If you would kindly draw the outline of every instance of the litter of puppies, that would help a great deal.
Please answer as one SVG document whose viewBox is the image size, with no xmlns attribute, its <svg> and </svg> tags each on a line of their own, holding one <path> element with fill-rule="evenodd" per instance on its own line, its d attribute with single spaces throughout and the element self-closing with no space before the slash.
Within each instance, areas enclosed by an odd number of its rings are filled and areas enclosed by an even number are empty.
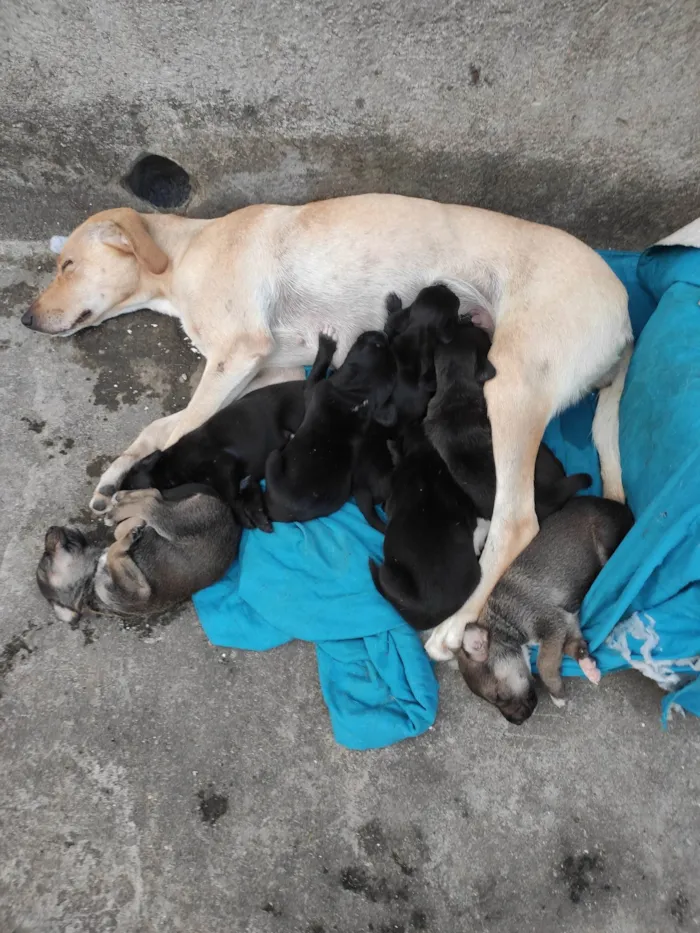
<svg viewBox="0 0 700 933">
<path fill-rule="evenodd" d="M 274 522 L 304 522 L 333 513 L 353 497 L 368 523 L 385 532 L 383 564 L 370 561 L 371 578 L 380 594 L 417 630 L 429 630 L 457 612 L 474 592 L 481 577 L 479 557 L 497 497 L 496 474 L 484 385 L 498 375 L 489 358 L 491 335 L 468 317 L 460 318 L 460 300 L 447 286 L 438 283 L 422 290 L 408 308 L 394 295 L 388 295 L 385 331 L 366 331 L 357 338 L 339 368 L 331 370 L 337 344 L 330 329 L 319 334 L 318 352 L 307 380 L 268 385 L 236 400 L 165 450 L 156 450 L 131 467 L 105 516 L 114 527 L 114 541 L 105 548 L 91 543 L 76 529 L 51 527 L 37 574 L 39 586 L 59 618 L 73 620 L 86 611 L 144 614 L 169 608 L 220 577 L 236 557 L 243 528 L 274 533 Z M 521 724 L 533 713 L 537 702 L 526 645 L 539 644 L 538 672 L 556 704 L 564 699 L 559 668 L 563 652 L 576 659 L 592 683 L 599 677 L 578 625 L 578 611 L 587 590 L 634 521 L 626 505 L 593 497 L 571 498 L 591 484 L 588 474 L 566 475 L 553 453 L 542 443 L 534 466 L 535 509 L 543 528 L 497 584 L 476 621 L 467 625 L 457 659 L 470 690 L 497 707 L 510 722 Z M 387 523 L 375 509 L 383 506 Z"/>
</svg>

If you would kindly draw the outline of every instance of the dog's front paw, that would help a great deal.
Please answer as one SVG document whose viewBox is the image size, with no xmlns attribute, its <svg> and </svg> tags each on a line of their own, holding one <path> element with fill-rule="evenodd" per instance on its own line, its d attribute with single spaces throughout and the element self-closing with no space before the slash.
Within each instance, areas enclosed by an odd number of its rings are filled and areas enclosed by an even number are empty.
<svg viewBox="0 0 700 933">
<path fill-rule="evenodd" d="M 450 661 L 454 656 L 454 651 L 450 649 L 445 639 L 445 629 L 446 623 L 444 622 L 435 628 L 426 642 L 424 647 L 427 654 L 435 661 Z"/>
<path fill-rule="evenodd" d="M 99 515 L 103 515 L 108 509 L 112 499 L 116 487 L 112 485 L 105 485 L 96 489 L 90 501 L 89 505 L 91 510 Z"/>
<path fill-rule="evenodd" d="M 113 496 L 118 489 L 124 477 L 137 458 L 123 455 L 113 462 L 102 475 L 90 501 L 90 509 L 98 515 L 103 515 L 108 509 Z"/>
</svg>

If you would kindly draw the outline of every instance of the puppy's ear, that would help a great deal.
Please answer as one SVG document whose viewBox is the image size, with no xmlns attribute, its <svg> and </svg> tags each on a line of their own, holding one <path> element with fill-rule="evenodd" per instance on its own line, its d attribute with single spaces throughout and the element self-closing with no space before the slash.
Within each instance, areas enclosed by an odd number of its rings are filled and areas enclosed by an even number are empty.
<svg viewBox="0 0 700 933">
<path fill-rule="evenodd" d="M 440 343 L 444 344 L 448 344 L 455 338 L 459 324 L 458 314 L 445 310 L 440 313 L 440 320 L 437 329 L 437 337 Z"/>
<path fill-rule="evenodd" d="M 497 375 L 497 371 L 490 361 L 486 359 L 481 366 L 478 367 L 476 374 L 476 380 L 479 385 L 483 385 L 488 381 L 492 379 Z"/>
<path fill-rule="evenodd" d="M 388 314 L 390 315 L 402 310 L 403 308 L 401 300 L 397 294 L 392 292 L 387 297 L 385 301 L 385 306 Z"/>
<path fill-rule="evenodd" d="M 484 662 L 488 660 L 489 638 L 489 634 L 487 630 L 475 623 L 471 623 L 466 626 L 463 641 L 463 646 L 464 650 L 471 660 L 478 662 Z"/>
<path fill-rule="evenodd" d="M 397 410 L 393 401 L 389 400 L 374 410 L 373 416 L 374 420 L 383 427 L 393 427 L 397 421 Z"/>
</svg>

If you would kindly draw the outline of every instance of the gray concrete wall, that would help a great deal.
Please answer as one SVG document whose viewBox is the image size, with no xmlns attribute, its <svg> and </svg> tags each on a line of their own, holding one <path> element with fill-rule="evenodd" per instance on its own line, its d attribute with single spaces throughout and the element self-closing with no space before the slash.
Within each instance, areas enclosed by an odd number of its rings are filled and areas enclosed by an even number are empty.
<svg viewBox="0 0 700 933">
<path fill-rule="evenodd" d="M 417 0 L 311 0 L 238 3 L 216 0 L 2 0 L 0 33 L 7 42 L 0 83 L 2 217 L 0 235 L 21 238 L 64 232 L 94 209 L 137 201 L 120 187 L 119 180 L 144 150 L 171 156 L 190 172 L 197 188 L 186 210 L 194 216 L 208 216 L 260 200 L 297 201 L 372 190 L 393 191 L 481 205 L 564 226 L 596 245 L 639 246 L 699 215 L 700 43 L 697 0 L 650 4 L 632 0 L 530 0 L 526 3 L 503 0 L 428 3 Z"/>
</svg>

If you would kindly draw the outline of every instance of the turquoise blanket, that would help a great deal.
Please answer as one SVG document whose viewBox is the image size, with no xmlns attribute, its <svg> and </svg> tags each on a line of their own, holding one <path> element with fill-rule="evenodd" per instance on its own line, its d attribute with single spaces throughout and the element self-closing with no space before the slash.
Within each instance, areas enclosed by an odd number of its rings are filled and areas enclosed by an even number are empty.
<svg viewBox="0 0 700 933">
<path fill-rule="evenodd" d="M 606 252 L 602 254 L 627 287 L 635 336 L 639 337 L 621 406 L 621 446 L 624 483 L 638 522 L 596 581 L 583 605 L 583 631 L 603 672 L 633 666 L 675 691 L 664 700 L 664 716 L 674 705 L 700 714 L 700 620 L 700 537 L 695 527 L 700 515 L 700 339 L 700 250 L 656 247 L 644 254 Z M 435 675 L 418 636 L 373 589 L 366 558 L 382 558 L 382 537 L 367 524 L 351 502 L 332 516 L 303 524 L 276 524 L 274 535 L 245 531 L 239 559 L 221 581 L 196 595 L 193 601 L 208 639 L 217 646 L 265 650 L 297 638 L 315 643 L 321 688 L 336 741 L 352 749 L 378 748 L 424 732 L 434 721 L 439 700 Z M 595 477 L 591 493 L 600 494 L 600 473 L 590 434 L 595 398 L 593 394 L 549 424 L 545 439 L 570 472 L 587 471 Z M 563 673 L 580 676 L 578 665 L 566 658 Z"/>
</svg>

